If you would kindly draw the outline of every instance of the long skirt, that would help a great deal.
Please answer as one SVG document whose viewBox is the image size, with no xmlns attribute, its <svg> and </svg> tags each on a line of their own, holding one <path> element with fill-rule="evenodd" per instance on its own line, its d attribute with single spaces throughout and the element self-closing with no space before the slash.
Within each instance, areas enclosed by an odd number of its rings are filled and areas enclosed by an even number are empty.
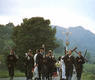
<svg viewBox="0 0 95 80">
<path fill-rule="evenodd" d="M 65 66 L 66 65 L 62 64 L 62 79 L 66 79 L 65 70 Z"/>
<path fill-rule="evenodd" d="M 39 78 L 38 69 L 37 65 L 34 69 L 34 73 L 33 71 L 34 80 L 36 78 Z"/>
</svg>

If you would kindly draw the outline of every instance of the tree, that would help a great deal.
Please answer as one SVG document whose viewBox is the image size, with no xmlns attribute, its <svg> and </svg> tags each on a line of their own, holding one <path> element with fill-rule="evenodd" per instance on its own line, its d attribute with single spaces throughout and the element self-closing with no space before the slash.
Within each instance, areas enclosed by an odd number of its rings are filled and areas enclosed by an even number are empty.
<svg viewBox="0 0 95 80">
<path fill-rule="evenodd" d="M 5 69 L 6 67 L 6 58 L 9 53 L 9 51 L 10 51 L 8 47 L 10 46 L 11 48 L 14 44 L 11 38 L 12 37 L 13 29 L 14 26 L 13 23 L 9 23 L 5 25 L 0 25 L 0 60 L 2 64 L 1 66 L 0 64 L 0 68 Z"/>
<path fill-rule="evenodd" d="M 43 44 L 45 44 L 46 51 L 50 49 L 54 50 L 58 45 L 56 42 L 56 38 L 55 36 L 56 32 L 56 28 L 52 28 L 50 25 L 50 20 L 45 20 L 44 18 L 40 17 L 32 17 L 34 18 L 26 19 L 28 18 L 23 19 L 23 23 L 20 24 L 22 25 L 19 25 L 15 27 L 14 26 L 13 40 L 15 44 L 16 53 L 20 56 L 22 56 L 30 49 L 34 50 L 33 51 L 40 48 L 42 45 Z"/>
<path fill-rule="evenodd" d="M 11 38 L 12 37 L 13 27 L 14 27 L 13 23 L 9 23 L 5 25 L 0 25 L 0 54 L 6 55 L 5 52 L 6 54 L 9 50 L 8 49 L 9 44 L 11 46 L 15 45 L 14 44 Z"/>
</svg>

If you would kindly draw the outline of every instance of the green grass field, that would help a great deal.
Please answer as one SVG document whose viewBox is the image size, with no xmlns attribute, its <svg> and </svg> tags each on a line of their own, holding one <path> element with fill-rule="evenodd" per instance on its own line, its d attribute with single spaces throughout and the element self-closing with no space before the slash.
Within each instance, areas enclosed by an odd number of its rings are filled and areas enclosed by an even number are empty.
<svg viewBox="0 0 95 80">
<path fill-rule="evenodd" d="M 95 80 L 95 75 L 90 73 L 83 73 L 82 76 L 82 80 Z"/>
<path fill-rule="evenodd" d="M 7 69 L 6 71 L 4 70 L 2 71 L 1 69 L 0 74 L 0 78 L 5 78 L 9 77 Z M 15 77 L 24 77 L 25 75 L 25 74 L 19 71 L 15 71 Z"/>
</svg>

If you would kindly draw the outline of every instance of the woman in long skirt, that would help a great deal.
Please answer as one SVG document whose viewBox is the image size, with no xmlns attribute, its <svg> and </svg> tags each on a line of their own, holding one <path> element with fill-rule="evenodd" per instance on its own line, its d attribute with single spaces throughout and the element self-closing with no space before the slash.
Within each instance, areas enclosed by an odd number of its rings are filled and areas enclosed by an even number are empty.
<svg viewBox="0 0 95 80">
<path fill-rule="evenodd" d="M 63 55 L 61 59 L 61 63 L 62 75 L 62 80 L 66 80 L 65 69 L 64 57 Z"/>
</svg>

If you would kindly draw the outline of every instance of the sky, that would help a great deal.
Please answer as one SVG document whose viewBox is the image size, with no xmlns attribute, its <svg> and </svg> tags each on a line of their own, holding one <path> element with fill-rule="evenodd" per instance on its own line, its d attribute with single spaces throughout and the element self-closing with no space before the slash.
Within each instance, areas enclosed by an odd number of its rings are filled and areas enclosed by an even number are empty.
<svg viewBox="0 0 95 80">
<path fill-rule="evenodd" d="M 14 23 L 14 25 L 16 25 L 21 24 L 21 23 L 24 18 L 39 17 L 44 17 L 44 19 L 49 19 L 51 21 L 51 25 L 56 25 L 67 28 L 72 27 L 81 26 L 88 30 L 89 30 L 94 33 L 95 33 L 95 0 L 0 0 L 0 24 L 6 24 L 10 22 Z"/>
</svg>

